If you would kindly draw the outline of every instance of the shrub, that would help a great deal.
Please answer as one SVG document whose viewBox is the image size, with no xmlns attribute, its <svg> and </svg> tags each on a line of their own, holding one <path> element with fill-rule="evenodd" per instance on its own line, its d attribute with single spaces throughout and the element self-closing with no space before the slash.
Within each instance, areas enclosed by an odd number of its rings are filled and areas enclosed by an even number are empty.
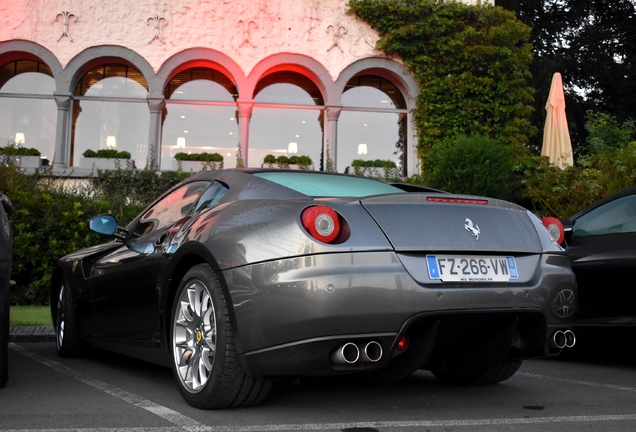
<svg viewBox="0 0 636 432">
<path fill-rule="evenodd" d="M 297 165 L 304 169 L 308 168 L 313 163 L 312 159 L 308 156 L 300 155 L 295 155 L 290 157 L 283 155 L 276 157 L 271 154 L 267 154 L 264 159 L 264 164 L 272 166 L 277 165 L 282 168 L 286 168 L 290 165 Z"/>
<path fill-rule="evenodd" d="M 118 151 L 114 149 L 101 149 L 96 151 L 89 149 L 83 153 L 83 157 L 92 158 L 110 158 L 127 159 L 131 159 L 131 154 L 126 151 Z"/>
<path fill-rule="evenodd" d="M 605 196 L 622 189 L 636 184 L 636 142 L 631 142 L 614 149 L 608 148 L 597 154 L 579 157 L 577 165 L 562 170 L 555 166 L 550 164 L 547 158 L 535 156 L 523 158 L 515 168 L 520 177 L 518 195 L 518 202 L 527 208 L 539 214 L 560 217 L 569 217 L 588 205 Z"/>
<path fill-rule="evenodd" d="M 179 161 L 191 161 L 214 162 L 223 162 L 223 156 L 218 153 L 190 153 L 180 152 L 175 155 L 174 158 Z"/>
<path fill-rule="evenodd" d="M 6 147 L 0 147 L 0 155 L 13 156 L 39 156 L 41 155 L 40 151 L 34 148 L 27 148 L 20 145 L 10 140 Z"/>
<path fill-rule="evenodd" d="M 120 170 L 99 172 L 98 176 L 73 187 L 64 186 L 64 181 L 69 182 L 77 180 L 54 178 L 47 173 L 24 174 L 16 164 L 8 162 L 0 165 L 0 190 L 11 198 L 14 205 L 14 212 L 11 221 L 14 237 L 12 276 L 12 303 L 17 304 L 47 304 L 51 271 L 55 260 L 75 250 L 103 242 L 104 238 L 89 230 L 86 223 L 89 219 L 100 214 L 109 213 L 116 216 L 121 225 L 126 225 L 145 207 L 167 189 L 187 177 L 186 173 Z"/>
<path fill-rule="evenodd" d="M 507 200 L 511 200 L 514 195 L 512 166 L 517 154 L 513 145 L 487 137 L 480 136 L 468 137 L 463 135 L 456 138 L 433 146 L 426 156 L 426 163 L 423 175 L 427 184 L 431 187 L 453 193 L 481 195 Z"/>
<path fill-rule="evenodd" d="M 353 160 L 351 166 L 356 167 L 365 167 L 388 168 L 397 168 L 396 163 L 390 160 L 382 160 L 378 159 L 374 160 L 365 160 L 357 159 Z"/>
<path fill-rule="evenodd" d="M 635 131 L 634 121 L 628 120 L 620 125 L 615 117 L 605 113 L 595 113 L 592 111 L 587 111 L 585 128 L 588 133 L 587 141 L 589 153 L 593 155 L 608 150 L 620 148 L 628 144 Z"/>
</svg>

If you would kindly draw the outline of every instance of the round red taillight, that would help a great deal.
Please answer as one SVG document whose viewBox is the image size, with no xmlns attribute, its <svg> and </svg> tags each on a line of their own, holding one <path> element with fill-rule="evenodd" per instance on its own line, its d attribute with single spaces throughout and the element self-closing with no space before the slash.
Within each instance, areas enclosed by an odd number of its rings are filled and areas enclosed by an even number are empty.
<svg viewBox="0 0 636 432">
<path fill-rule="evenodd" d="M 552 237 L 558 244 L 562 243 L 565 235 L 563 226 L 561 222 L 558 218 L 552 217 L 543 217 L 542 220 L 543 225 L 545 226 Z"/>
<path fill-rule="evenodd" d="M 301 217 L 302 225 L 313 238 L 325 243 L 332 243 L 338 236 L 340 234 L 341 226 L 339 215 L 332 209 L 326 206 L 311 206 L 302 211 Z"/>
<path fill-rule="evenodd" d="M 408 336 L 404 336 L 398 341 L 397 348 L 398 350 L 403 351 L 407 349 L 409 345 L 409 340 Z"/>
</svg>

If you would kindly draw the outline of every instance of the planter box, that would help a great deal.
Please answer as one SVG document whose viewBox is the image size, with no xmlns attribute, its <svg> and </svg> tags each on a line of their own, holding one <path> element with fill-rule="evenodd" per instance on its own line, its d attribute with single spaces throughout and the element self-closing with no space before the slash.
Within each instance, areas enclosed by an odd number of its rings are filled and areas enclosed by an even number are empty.
<svg viewBox="0 0 636 432">
<path fill-rule="evenodd" d="M 92 158 L 80 157 L 80 162 L 79 167 L 83 169 L 89 169 L 93 170 L 97 169 L 102 170 L 131 169 L 135 168 L 134 160 L 130 159 L 106 158 Z"/>
<path fill-rule="evenodd" d="M 262 164 L 262 168 L 276 168 L 281 169 L 300 170 L 311 171 L 315 170 L 313 165 L 303 166 L 295 164 L 291 164 L 287 166 L 283 165 L 275 164 L 264 164 L 266 163 Z"/>
<path fill-rule="evenodd" d="M 42 160 L 40 156 L 4 156 L 9 158 L 22 168 L 42 168 Z"/>
<path fill-rule="evenodd" d="M 185 172 L 198 172 L 208 170 L 212 170 L 223 169 L 223 162 L 215 162 L 193 161 L 177 161 L 177 170 Z"/>
<path fill-rule="evenodd" d="M 385 179 L 390 178 L 403 178 L 398 168 L 369 167 L 353 167 L 353 174 L 360 176 L 375 178 Z"/>
</svg>

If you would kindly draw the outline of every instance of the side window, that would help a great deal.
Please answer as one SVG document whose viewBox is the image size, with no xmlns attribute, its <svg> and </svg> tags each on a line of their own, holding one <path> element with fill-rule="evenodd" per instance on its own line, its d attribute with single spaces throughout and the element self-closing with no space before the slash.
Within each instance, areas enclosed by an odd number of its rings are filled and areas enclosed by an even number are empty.
<svg viewBox="0 0 636 432">
<path fill-rule="evenodd" d="M 201 198 L 197 204 L 194 213 L 205 208 L 209 208 L 213 206 L 226 194 L 228 190 L 226 186 L 222 184 L 217 181 L 204 192 L 201 196 Z"/>
<path fill-rule="evenodd" d="M 577 219 L 574 224 L 573 229 L 573 236 L 579 237 L 604 234 L 628 232 L 636 232 L 636 195 L 630 195 L 613 200 L 593 210 Z"/>
<path fill-rule="evenodd" d="M 208 181 L 199 181 L 187 184 L 177 189 L 165 197 L 146 212 L 140 219 L 140 226 L 136 231 L 143 235 L 170 225 L 191 213 L 193 207 L 210 184 Z"/>
</svg>

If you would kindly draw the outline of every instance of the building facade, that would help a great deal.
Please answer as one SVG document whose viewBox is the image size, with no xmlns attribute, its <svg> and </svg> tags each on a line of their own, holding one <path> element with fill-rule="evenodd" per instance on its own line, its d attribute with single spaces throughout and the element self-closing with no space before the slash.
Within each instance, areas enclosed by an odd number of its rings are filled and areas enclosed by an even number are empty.
<svg viewBox="0 0 636 432">
<path fill-rule="evenodd" d="M 398 58 L 391 58 L 374 49 L 378 35 L 369 25 L 347 11 L 347 0 L 143 0 L 132 2 L 117 0 L 18 0 L 0 3 L 0 147 L 12 141 L 38 150 L 55 171 L 82 175 L 81 162 L 84 151 L 110 148 L 130 152 L 138 169 L 153 166 L 163 170 L 176 169 L 175 153 L 221 153 L 226 168 L 236 167 L 238 155 L 246 167 L 260 167 L 266 155 L 304 155 L 312 158 L 315 169 L 345 171 L 354 159 L 395 161 L 406 175 L 417 174 L 416 144 L 413 123 L 417 86 L 413 77 Z"/>
</svg>

